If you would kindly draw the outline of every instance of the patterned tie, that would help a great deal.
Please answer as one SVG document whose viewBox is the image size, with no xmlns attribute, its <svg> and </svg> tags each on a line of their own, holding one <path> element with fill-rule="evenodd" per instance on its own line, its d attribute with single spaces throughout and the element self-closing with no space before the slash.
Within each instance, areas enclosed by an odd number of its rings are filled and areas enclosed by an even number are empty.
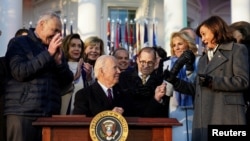
<svg viewBox="0 0 250 141">
<path fill-rule="evenodd" d="M 111 104 L 113 100 L 112 96 L 111 92 L 112 94 L 111 89 L 109 89 L 107 90 L 108 94 L 108 99 Z"/>
<path fill-rule="evenodd" d="M 142 81 L 143 86 L 146 82 L 147 75 L 141 75 Z"/>
</svg>

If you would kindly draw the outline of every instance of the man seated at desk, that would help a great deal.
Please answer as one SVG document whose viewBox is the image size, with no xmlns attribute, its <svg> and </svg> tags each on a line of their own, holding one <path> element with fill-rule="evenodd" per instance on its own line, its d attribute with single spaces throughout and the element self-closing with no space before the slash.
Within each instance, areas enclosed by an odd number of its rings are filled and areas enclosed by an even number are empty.
<svg viewBox="0 0 250 141">
<path fill-rule="evenodd" d="M 113 56 L 107 55 L 101 55 L 96 61 L 94 69 L 95 76 L 97 80 L 96 82 L 89 86 L 80 90 L 76 93 L 74 107 L 73 114 L 78 115 L 84 114 L 88 117 L 92 117 L 101 112 L 105 110 L 110 110 L 115 111 L 125 116 L 137 116 L 137 112 L 134 105 L 137 102 L 132 99 L 131 95 L 123 92 L 117 84 L 119 80 L 120 72 L 117 61 Z M 162 86 L 157 87 L 155 91 L 158 95 L 165 95 L 165 85 L 160 85 Z M 157 110 L 159 109 L 154 109 Z"/>
<path fill-rule="evenodd" d="M 107 55 L 101 55 L 96 61 L 96 63 L 94 69 L 94 73 L 96 78 L 96 82 L 89 86 L 80 90 L 76 93 L 74 107 L 73 114 L 79 114 L 77 115 L 83 114 L 90 117 L 94 116 L 100 112 L 104 111 L 105 110 L 110 110 L 115 111 L 121 114 L 127 114 L 125 113 L 128 111 L 123 112 L 129 105 L 125 106 L 128 102 L 124 96 L 119 90 L 119 89 L 116 85 L 119 79 L 120 71 L 118 67 L 117 61 L 113 56 Z"/>
</svg>

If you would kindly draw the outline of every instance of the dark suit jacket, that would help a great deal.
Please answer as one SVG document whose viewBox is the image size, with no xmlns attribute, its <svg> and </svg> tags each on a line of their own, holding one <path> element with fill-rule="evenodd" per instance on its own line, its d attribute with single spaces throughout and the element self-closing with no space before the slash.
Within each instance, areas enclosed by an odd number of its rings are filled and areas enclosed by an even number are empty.
<svg viewBox="0 0 250 141">
<path fill-rule="evenodd" d="M 120 74 L 119 85 L 121 88 L 123 93 L 130 95 L 131 100 L 130 103 L 134 106 L 133 110 L 135 111 L 133 116 L 144 117 L 168 117 L 168 113 L 169 97 L 165 96 L 163 98 L 163 103 L 161 103 L 157 102 L 154 98 L 155 92 L 156 87 L 162 84 L 163 80 L 164 79 L 160 77 L 154 73 L 151 74 L 145 85 L 142 84 L 142 79 L 138 76 L 138 72 L 135 68 L 133 71 L 129 71 L 123 72 Z"/>
<path fill-rule="evenodd" d="M 99 83 L 97 81 L 88 87 L 82 89 L 77 92 L 75 98 L 73 114 L 83 114 L 89 117 L 95 116 L 97 114 L 105 110 L 111 110 L 115 107 L 117 106 L 119 107 L 123 107 L 124 111 L 123 116 L 131 116 L 132 114 L 131 108 L 129 103 L 129 99 L 125 94 L 121 93 L 119 88 L 117 85 L 113 87 L 113 100 L 112 104 L 110 104 L 106 95 Z"/>
</svg>

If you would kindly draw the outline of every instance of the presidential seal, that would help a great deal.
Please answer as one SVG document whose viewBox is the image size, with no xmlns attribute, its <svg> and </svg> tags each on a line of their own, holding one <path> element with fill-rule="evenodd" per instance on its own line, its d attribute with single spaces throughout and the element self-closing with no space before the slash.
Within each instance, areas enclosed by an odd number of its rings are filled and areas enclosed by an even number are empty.
<svg viewBox="0 0 250 141">
<path fill-rule="evenodd" d="M 96 115 L 91 121 L 89 129 L 90 136 L 93 141 L 126 141 L 128 134 L 128 126 L 127 122 L 124 117 L 120 114 L 116 112 L 110 111 L 103 111 Z"/>
</svg>

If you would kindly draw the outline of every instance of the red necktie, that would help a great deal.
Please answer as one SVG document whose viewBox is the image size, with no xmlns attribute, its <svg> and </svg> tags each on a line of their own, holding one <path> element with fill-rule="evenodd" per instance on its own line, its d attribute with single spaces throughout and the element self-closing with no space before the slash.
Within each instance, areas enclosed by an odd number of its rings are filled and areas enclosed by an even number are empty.
<svg viewBox="0 0 250 141">
<path fill-rule="evenodd" d="M 112 96 L 111 92 L 112 94 L 111 89 L 106 90 L 108 91 L 108 99 L 111 104 L 113 100 Z"/>
</svg>

